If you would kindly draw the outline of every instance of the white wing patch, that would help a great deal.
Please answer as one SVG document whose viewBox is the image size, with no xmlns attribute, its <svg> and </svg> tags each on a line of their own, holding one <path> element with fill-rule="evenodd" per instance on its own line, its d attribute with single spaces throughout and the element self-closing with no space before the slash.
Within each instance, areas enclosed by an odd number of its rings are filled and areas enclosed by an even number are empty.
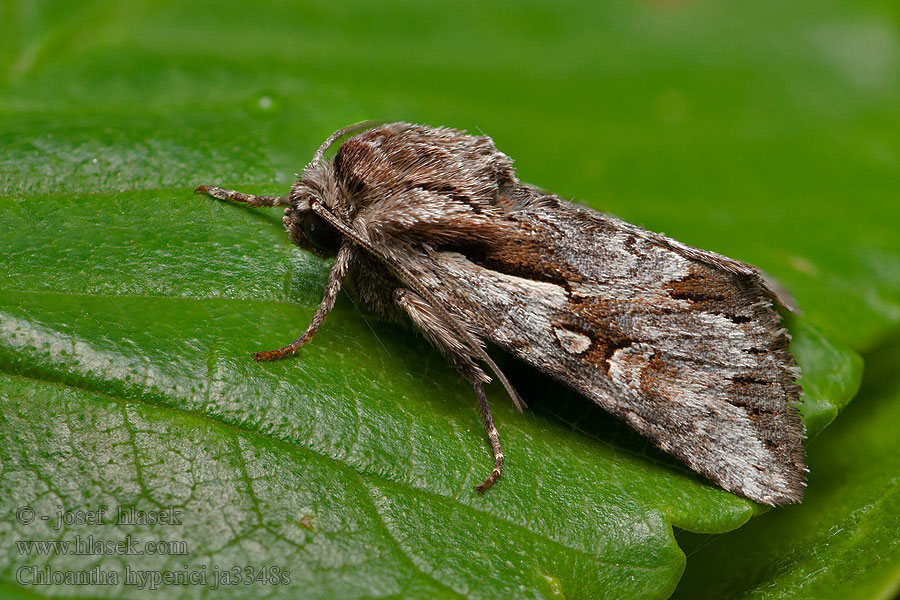
<svg viewBox="0 0 900 600">
<path fill-rule="evenodd" d="M 558 327 L 554 329 L 555 335 L 561 346 L 567 353 L 577 355 L 583 353 L 590 347 L 591 339 L 586 335 L 568 330 L 568 329 Z"/>
</svg>

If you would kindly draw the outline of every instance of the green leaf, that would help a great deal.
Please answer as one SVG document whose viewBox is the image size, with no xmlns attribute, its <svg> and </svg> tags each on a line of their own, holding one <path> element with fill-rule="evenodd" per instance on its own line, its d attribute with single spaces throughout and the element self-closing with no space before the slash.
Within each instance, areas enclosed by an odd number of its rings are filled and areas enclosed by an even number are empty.
<svg viewBox="0 0 900 600">
<path fill-rule="evenodd" d="M 516 160 L 520 177 L 673 236 L 760 265 L 793 291 L 806 315 L 789 322 L 806 392 L 802 409 L 811 435 L 823 430 L 855 393 L 862 364 L 853 349 L 873 348 L 900 322 L 900 254 L 895 125 L 898 82 L 891 68 L 896 46 L 882 8 L 838 22 L 839 6 L 777 6 L 736 7 L 578 4 L 502 6 L 380 3 L 376 15 L 369 5 L 109 2 L 97 0 L 74 5 L 13 2 L 0 7 L 0 296 L 0 589 L 11 594 L 122 596 L 140 595 L 137 585 L 33 586 L 16 579 L 23 569 L 142 571 L 277 567 L 292 574 L 290 582 L 221 587 L 220 593 L 305 597 L 666 597 L 674 588 L 686 563 L 671 527 L 712 534 L 736 529 L 762 509 L 703 480 L 579 397 L 510 359 L 501 361 L 530 405 L 525 415 L 516 414 L 499 390 L 489 390 L 508 459 L 503 481 L 482 498 L 472 494 L 491 462 L 471 392 L 432 349 L 411 331 L 363 317 L 344 296 L 313 343 L 294 359 L 256 365 L 249 352 L 280 346 L 304 329 L 319 300 L 329 265 L 289 245 L 277 215 L 191 195 L 200 182 L 280 195 L 331 130 L 366 117 L 399 119 L 484 129 Z M 60 531 L 16 520 L 16 509 L 90 511 L 102 505 L 182 510 L 181 525 L 71 525 Z M 93 538 L 119 542 L 130 534 L 137 540 L 185 541 L 189 553 L 178 556 L 44 556 L 17 548 L 15 541 Z M 167 597 L 201 596 L 205 585 L 169 585 Z M 861 72 L 846 47 L 870 49 Z"/>
<path fill-rule="evenodd" d="M 675 598 L 745 599 L 804 598 L 826 599 L 861 598 L 895 598 L 900 589 L 900 542 L 896 533 L 900 528 L 900 459 L 896 450 L 900 442 L 900 396 L 896 368 L 900 360 L 900 338 L 894 337 L 890 342 L 867 356 L 867 376 L 860 396 L 832 428 L 809 445 L 809 488 L 803 504 L 775 511 L 747 525 L 739 531 L 720 538 L 684 534 L 678 537 L 688 553 L 688 567 Z"/>
</svg>

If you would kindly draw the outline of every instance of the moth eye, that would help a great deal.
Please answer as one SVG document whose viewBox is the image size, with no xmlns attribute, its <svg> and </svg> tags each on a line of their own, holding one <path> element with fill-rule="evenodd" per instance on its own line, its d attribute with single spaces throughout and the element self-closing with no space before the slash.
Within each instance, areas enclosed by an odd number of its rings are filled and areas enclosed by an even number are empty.
<svg viewBox="0 0 900 600">
<path fill-rule="evenodd" d="M 325 251 L 333 251 L 338 249 L 341 244 L 341 237 L 338 231 L 330 224 L 317 214 L 310 211 L 304 216 L 302 226 L 304 236 L 315 248 Z"/>
</svg>

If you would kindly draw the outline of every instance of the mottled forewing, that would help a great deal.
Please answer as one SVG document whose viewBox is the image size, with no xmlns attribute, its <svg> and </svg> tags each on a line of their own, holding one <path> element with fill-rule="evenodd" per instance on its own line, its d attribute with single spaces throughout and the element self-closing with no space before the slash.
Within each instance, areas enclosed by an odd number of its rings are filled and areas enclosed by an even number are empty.
<svg viewBox="0 0 900 600">
<path fill-rule="evenodd" d="M 802 444 L 803 426 L 794 404 L 800 398 L 795 361 L 788 350 L 789 338 L 772 306 L 773 293 L 753 267 L 720 255 L 696 249 L 517 182 L 510 160 L 486 137 L 469 136 L 456 130 L 395 123 L 368 130 L 343 144 L 331 167 L 341 195 L 352 200 L 335 209 L 372 251 L 385 285 L 359 286 L 367 306 L 390 307 L 390 287 L 404 285 L 421 292 L 456 322 L 448 336 L 465 327 L 469 338 L 491 341 L 585 395 L 722 487 L 763 503 L 780 504 L 801 500 L 806 469 Z"/>
<path fill-rule="evenodd" d="M 795 406 L 800 394 L 796 364 L 788 349 L 789 337 L 772 305 L 771 295 L 755 268 L 713 253 L 702 251 L 524 186 L 516 186 L 496 199 L 505 212 L 494 224 L 496 235 L 433 249 L 419 275 L 482 336 L 585 395 L 724 488 L 766 504 L 781 504 L 801 500 L 806 472 L 802 422 Z"/>
</svg>

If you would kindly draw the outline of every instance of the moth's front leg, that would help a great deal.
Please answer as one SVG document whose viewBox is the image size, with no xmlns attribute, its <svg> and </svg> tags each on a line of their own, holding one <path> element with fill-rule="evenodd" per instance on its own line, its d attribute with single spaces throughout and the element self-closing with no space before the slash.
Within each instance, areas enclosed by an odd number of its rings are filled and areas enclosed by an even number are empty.
<svg viewBox="0 0 900 600">
<path fill-rule="evenodd" d="M 468 346 L 457 335 L 453 327 L 442 319 L 421 296 L 407 289 L 399 288 L 393 292 L 394 300 L 410 317 L 414 324 L 420 328 L 428 340 L 439 349 L 460 372 L 467 379 L 473 384 L 486 431 L 490 442 L 494 459 L 494 468 L 485 481 L 475 488 L 477 492 L 482 494 L 500 478 L 504 456 L 500 444 L 499 435 L 482 385 L 491 380 L 476 363 Z"/>
<path fill-rule="evenodd" d="M 195 188 L 194 192 L 199 194 L 202 193 L 221 200 L 230 200 L 240 202 L 259 207 L 271 207 L 285 205 L 289 203 L 288 197 L 259 196 L 247 194 L 233 190 L 221 188 L 217 186 L 205 185 L 201 185 Z"/>
</svg>

